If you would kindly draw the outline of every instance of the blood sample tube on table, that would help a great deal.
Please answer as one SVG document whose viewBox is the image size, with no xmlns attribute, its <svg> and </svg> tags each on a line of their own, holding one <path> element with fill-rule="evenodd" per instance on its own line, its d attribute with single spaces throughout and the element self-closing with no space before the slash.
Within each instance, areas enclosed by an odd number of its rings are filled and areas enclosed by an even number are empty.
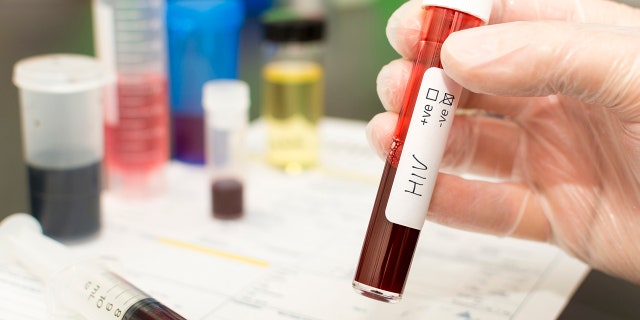
<svg viewBox="0 0 640 320">
<path fill-rule="evenodd" d="M 234 219 L 242 216 L 244 209 L 244 184 L 243 173 L 245 166 L 246 133 L 249 119 L 249 89 L 248 84 L 240 80 L 212 80 L 204 84 L 203 93 L 203 103 L 206 115 L 205 126 L 206 163 L 210 178 L 210 188 L 212 204 L 212 213 L 215 218 L 224 219 Z"/>
<path fill-rule="evenodd" d="M 372 299 L 393 303 L 401 299 L 415 250 L 428 208 L 456 107 L 463 88 L 448 78 L 442 69 L 440 58 L 440 49 L 446 38 L 453 32 L 483 25 L 489 20 L 492 0 L 424 0 L 422 4 L 422 27 L 416 57 L 406 89 L 390 152 L 387 157 L 353 283 L 354 289 L 359 293 Z"/>
</svg>

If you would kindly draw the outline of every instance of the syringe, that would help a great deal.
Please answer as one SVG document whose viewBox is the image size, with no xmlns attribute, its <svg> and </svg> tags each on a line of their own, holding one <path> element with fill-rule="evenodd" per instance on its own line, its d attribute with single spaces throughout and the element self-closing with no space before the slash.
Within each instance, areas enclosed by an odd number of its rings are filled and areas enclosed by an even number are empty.
<svg viewBox="0 0 640 320">
<path fill-rule="evenodd" d="M 47 286 L 50 310 L 57 315 L 79 316 L 92 320 L 184 320 L 186 319 L 98 263 L 81 259 L 73 255 L 69 248 L 43 235 L 41 226 L 31 215 L 18 213 L 5 218 L 0 224 L 0 249 L 27 269 Z"/>
</svg>

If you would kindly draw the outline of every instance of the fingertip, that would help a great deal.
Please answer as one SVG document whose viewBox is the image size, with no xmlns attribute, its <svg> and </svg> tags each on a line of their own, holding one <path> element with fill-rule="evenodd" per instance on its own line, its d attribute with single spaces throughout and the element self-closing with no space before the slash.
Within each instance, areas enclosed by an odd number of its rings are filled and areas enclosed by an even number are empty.
<svg viewBox="0 0 640 320">
<path fill-rule="evenodd" d="M 389 111 L 399 112 L 402 102 L 405 87 L 411 72 L 411 64 L 409 61 L 400 59 L 401 60 L 395 60 L 384 66 L 383 66 L 378 74 L 376 82 L 376 89 L 381 102 L 385 109 Z"/>
<path fill-rule="evenodd" d="M 376 115 L 370 120 L 365 129 L 368 142 L 370 146 L 378 155 L 382 159 L 386 158 L 390 148 L 393 135 L 398 116 L 396 113 L 388 112 L 384 112 Z"/>
<path fill-rule="evenodd" d="M 464 30 L 452 33 L 443 44 L 441 51 L 441 62 L 446 73 L 453 79 L 464 87 L 474 92 L 481 93 L 493 93 L 494 83 L 498 80 L 503 80 L 501 76 L 507 74 L 512 78 L 524 74 L 523 69 L 529 65 L 521 64 L 515 70 L 511 58 L 519 56 L 520 50 L 529 44 L 524 38 L 530 38 L 524 36 L 520 27 L 515 23 L 508 25 L 492 25 Z M 504 85 L 500 84 L 498 90 Z M 520 72 L 512 72 L 516 70 Z"/>
<path fill-rule="evenodd" d="M 422 12 L 421 7 L 422 5 L 420 0 L 412 0 L 406 2 L 395 11 L 389 18 L 386 29 L 386 34 L 390 44 L 396 52 L 406 58 L 412 59 L 415 55 L 417 45 L 420 39 L 420 33 L 422 21 L 421 16 Z"/>
<path fill-rule="evenodd" d="M 441 61 L 446 73 L 455 81 L 472 92 L 503 96 L 540 97 L 558 93 L 576 98 L 592 104 L 609 105 L 619 105 L 623 102 L 637 101 L 638 96 L 636 88 L 640 82 L 628 75 L 637 73 L 636 62 L 640 45 L 634 32 L 608 26 L 579 24 L 556 21 L 524 21 L 485 26 L 459 31 L 450 35 L 443 45 L 441 53 Z M 613 50 L 609 48 L 624 48 L 621 50 Z"/>
</svg>

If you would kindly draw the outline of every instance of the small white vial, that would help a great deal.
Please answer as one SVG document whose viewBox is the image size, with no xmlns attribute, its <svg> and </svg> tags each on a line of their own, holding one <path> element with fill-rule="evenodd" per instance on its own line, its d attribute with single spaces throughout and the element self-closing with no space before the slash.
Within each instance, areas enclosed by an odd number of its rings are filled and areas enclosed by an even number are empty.
<svg viewBox="0 0 640 320">
<path fill-rule="evenodd" d="M 206 116 L 205 121 L 205 159 L 210 179 L 211 205 L 213 217 L 221 219 L 236 219 L 242 217 L 244 210 L 244 182 L 243 171 L 245 166 L 246 150 L 246 133 L 249 121 L 249 109 L 250 101 L 248 84 L 240 80 L 224 79 L 226 80 L 213 80 L 206 82 L 203 88 L 203 104 Z"/>
</svg>

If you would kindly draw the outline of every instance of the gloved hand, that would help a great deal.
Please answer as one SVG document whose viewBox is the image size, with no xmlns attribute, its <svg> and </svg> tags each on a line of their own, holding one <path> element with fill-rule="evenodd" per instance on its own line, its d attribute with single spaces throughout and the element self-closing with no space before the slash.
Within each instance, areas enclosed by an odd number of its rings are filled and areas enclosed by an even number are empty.
<svg viewBox="0 0 640 320">
<path fill-rule="evenodd" d="M 444 44 L 441 55 L 444 72 L 470 91 L 462 99 L 454 122 L 428 214 L 428 220 L 454 227 L 504 236 L 511 236 L 553 243 L 595 268 L 640 284 L 640 10 L 605 0 L 533 0 L 521 1 L 495 0 L 490 25 L 453 33 Z M 367 128 L 369 141 L 382 157 L 388 152 L 419 35 L 421 9 L 419 0 L 411 0 L 397 10 L 389 20 L 387 35 L 392 45 L 404 58 L 390 63 L 382 69 L 378 77 L 378 93 L 387 112 L 374 116 Z M 483 176 L 491 180 L 466 179 L 464 174 Z"/>
</svg>

